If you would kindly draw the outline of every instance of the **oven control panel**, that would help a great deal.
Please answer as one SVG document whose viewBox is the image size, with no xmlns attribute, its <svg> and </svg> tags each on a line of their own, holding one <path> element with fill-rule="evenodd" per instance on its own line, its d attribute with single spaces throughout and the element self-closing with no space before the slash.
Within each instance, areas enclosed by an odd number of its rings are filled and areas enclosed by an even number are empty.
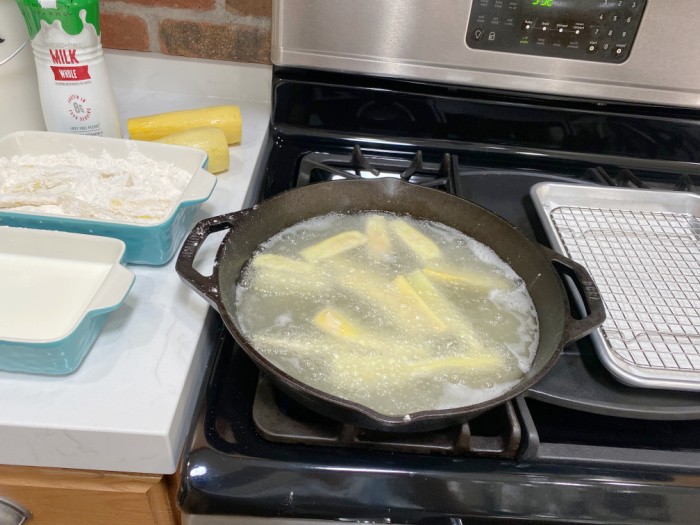
<svg viewBox="0 0 700 525">
<path fill-rule="evenodd" d="M 614 63 L 620 63 L 627 59 L 640 24 L 647 0 L 473 0 L 467 28 L 466 42 L 469 47 L 475 49 L 526 54 L 562 58 Z"/>
</svg>

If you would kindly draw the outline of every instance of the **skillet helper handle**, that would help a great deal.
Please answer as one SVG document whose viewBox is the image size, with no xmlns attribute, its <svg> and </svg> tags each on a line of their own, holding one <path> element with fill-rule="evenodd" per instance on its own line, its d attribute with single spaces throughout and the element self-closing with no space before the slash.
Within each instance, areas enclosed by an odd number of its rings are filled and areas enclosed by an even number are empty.
<svg viewBox="0 0 700 525">
<path fill-rule="evenodd" d="M 563 274 L 570 277 L 577 290 L 585 308 L 585 316 L 580 319 L 574 318 L 568 310 L 566 314 L 567 318 L 564 337 L 565 345 L 577 340 L 587 335 L 597 328 L 605 321 L 606 315 L 604 305 L 598 289 L 589 273 L 585 267 L 569 258 L 549 248 L 542 247 L 547 257 L 557 270 L 560 276 Z"/>
<path fill-rule="evenodd" d="M 180 275 L 181 279 L 218 311 L 221 298 L 217 283 L 216 270 L 209 276 L 205 276 L 194 268 L 194 262 L 198 252 L 207 237 L 211 234 L 231 228 L 241 217 L 248 213 L 248 209 L 232 213 L 209 218 L 198 222 L 185 240 L 176 261 L 176 272 Z"/>
</svg>

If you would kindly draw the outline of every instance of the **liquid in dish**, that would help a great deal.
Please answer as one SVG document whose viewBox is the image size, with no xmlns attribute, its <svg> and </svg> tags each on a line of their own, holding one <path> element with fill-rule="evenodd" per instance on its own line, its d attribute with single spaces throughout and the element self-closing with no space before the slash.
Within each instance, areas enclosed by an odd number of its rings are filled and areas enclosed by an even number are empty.
<svg viewBox="0 0 700 525">
<path fill-rule="evenodd" d="M 364 212 L 353 214 L 329 214 L 304 221 L 282 231 L 261 245 L 242 272 L 236 291 L 236 313 L 239 326 L 256 350 L 281 370 L 307 384 L 332 395 L 356 402 L 384 415 L 397 416 L 430 410 L 464 407 L 495 398 L 513 387 L 531 367 L 539 339 L 536 310 L 523 281 L 489 247 L 443 224 L 380 212 Z"/>
</svg>

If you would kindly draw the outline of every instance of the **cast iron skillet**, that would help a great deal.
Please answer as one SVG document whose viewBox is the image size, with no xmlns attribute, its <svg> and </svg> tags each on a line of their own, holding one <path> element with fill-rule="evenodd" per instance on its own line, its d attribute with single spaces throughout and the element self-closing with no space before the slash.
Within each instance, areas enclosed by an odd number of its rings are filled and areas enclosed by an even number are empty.
<svg viewBox="0 0 700 525">
<path fill-rule="evenodd" d="M 414 185 L 395 179 L 384 178 L 371 180 L 349 180 L 320 183 L 284 192 L 252 208 L 203 220 L 197 224 L 184 243 L 176 263 L 176 270 L 183 280 L 217 309 L 231 334 L 250 357 L 286 393 L 309 408 L 334 419 L 372 429 L 400 431 L 424 431 L 461 423 L 523 392 L 544 376 L 555 363 L 565 345 L 586 335 L 605 320 L 603 304 L 596 287 L 587 271 L 577 263 L 527 239 L 509 223 L 484 208 L 444 192 Z M 532 368 L 517 385 L 503 395 L 478 404 L 451 409 L 426 411 L 410 414 L 410 418 L 380 414 L 364 406 L 329 394 L 314 388 L 280 370 L 259 353 L 239 330 L 236 317 L 236 286 L 241 270 L 260 244 L 280 231 L 301 221 L 331 212 L 354 212 L 366 210 L 381 210 L 440 222 L 461 231 L 492 248 L 524 280 L 535 305 L 539 322 L 540 340 Z M 229 229 L 219 246 L 211 276 L 204 276 L 192 267 L 199 248 L 209 234 Z M 578 320 L 572 317 L 561 275 L 568 275 L 576 285 L 586 305 L 587 316 Z"/>
</svg>

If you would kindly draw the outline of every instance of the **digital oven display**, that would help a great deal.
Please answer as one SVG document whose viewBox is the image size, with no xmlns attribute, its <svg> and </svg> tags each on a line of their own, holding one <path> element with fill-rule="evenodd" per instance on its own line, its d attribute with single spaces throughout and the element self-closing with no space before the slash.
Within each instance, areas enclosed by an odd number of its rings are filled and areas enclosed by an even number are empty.
<svg viewBox="0 0 700 525">
<path fill-rule="evenodd" d="M 647 0 L 473 0 L 467 27 L 466 44 L 473 49 L 602 62 L 621 63 L 628 58 L 643 15 Z"/>
</svg>

